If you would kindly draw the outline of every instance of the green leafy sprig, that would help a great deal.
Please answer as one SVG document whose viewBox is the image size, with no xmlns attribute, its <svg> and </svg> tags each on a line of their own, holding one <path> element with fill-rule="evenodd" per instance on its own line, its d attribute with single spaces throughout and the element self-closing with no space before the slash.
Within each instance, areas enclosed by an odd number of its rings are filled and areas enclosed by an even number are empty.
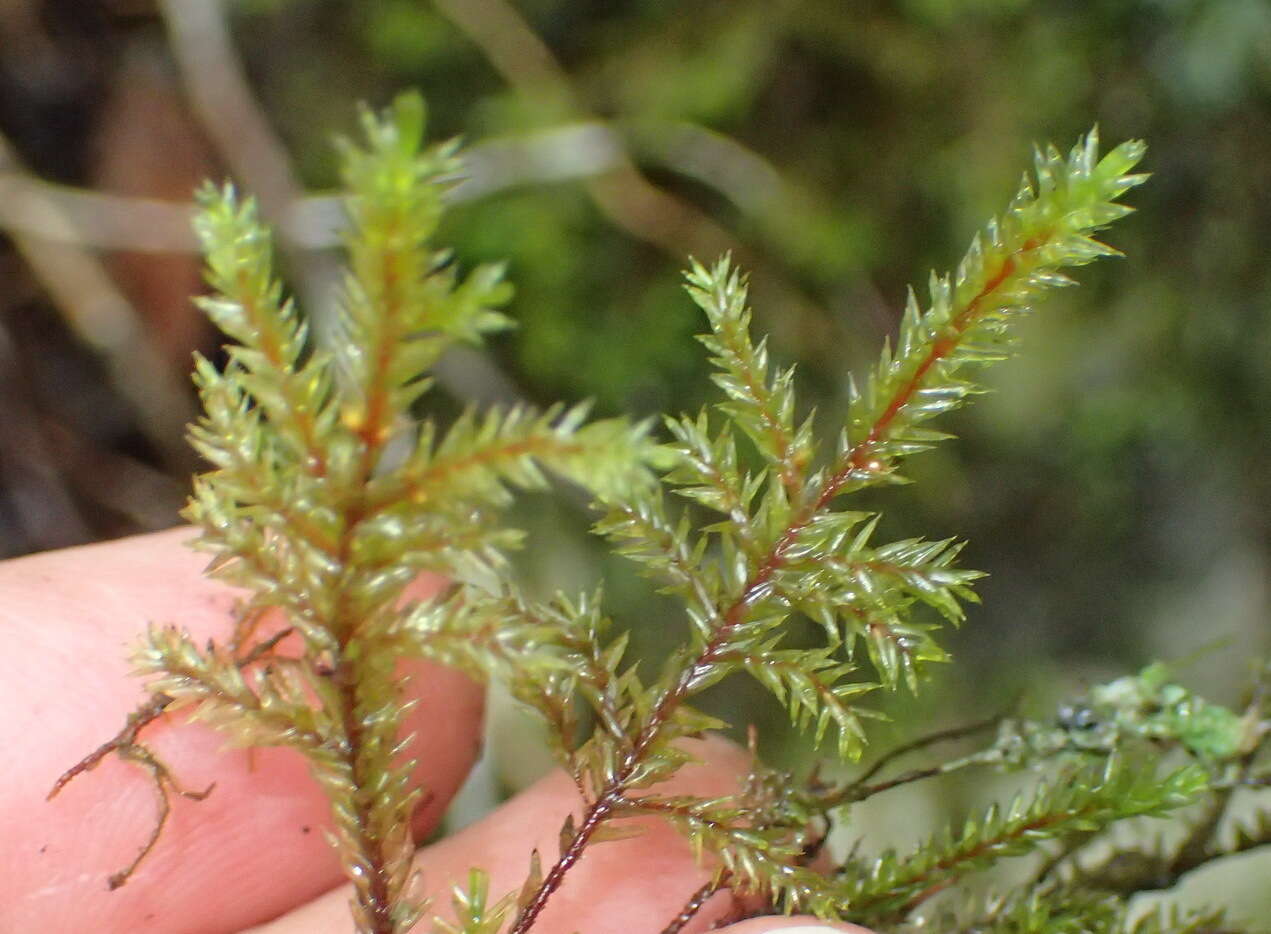
<svg viewBox="0 0 1271 934">
<path fill-rule="evenodd" d="M 646 481 L 644 428 L 619 420 L 587 422 L 585 407 L 468 412 L 444 433 L 411 413 L 431 384 L 427 373 L 448 347 L 509 326 L 499 309 L 512 294 L 499 266 L 482 266 L 461 278 L 447 254 L 429 245 L 442 211 L 442 195 L 458 168 L 454 143 L 423 149 L 424 108 L 417 95 L 403 95 L 385 115 L 363 114 L 363 143 L 342 143 L 349 226 L 340 319 L 322 343 L 276 279 L 270 238 L 252 199 L 240 199 L 232 187 L 202 189 L 196 227 L 206 253 L 211 295 L 199 303 L 232 341 L 223 368 L 198 358 L 195 376 L 206 414 L 191 431 L 192 443 L 214 468 L 197 479 L 186 517 L 201 529 L 196 546 L 214 555 L 209 573 L 250 592 L 243 621 L 231 643 L 199 646 L 175 627 L 152 627 L 135 659 L 166 710 L 186 707 L 246 745 L 288 745 L 302 753 L 332 803 L 335 844 L 355 891 L 354 915 L 360 931 L 385 934 L 410 930 L 425 909 L 408 891 L 414 847 L 409 818 L 423 791 L 411 781 L 414 759 L 400 732 L 406 705 L 394 666 L 420 612 L 401 601 L 405 586 L 425 569 L 459 580 L 496 580 L 502 572 L 499 550 L 516 538 L 496 520 L 512 488 L 541 488 L 546 467 L 603 496 Z M 286 615 L 283 633 L 257 633 L 259 614 L 274 607 Z M 299 637 L 299 650 L 283 651 L 285 633 Z"/>
<path fill-rule="evenodd" d="M 910 292 L 896 341 L 850 395 L 847 424 L 826 440 L 796 401 L 794 370 L 773 367 L 765 341 L 752 339 L 746 280 L 728 258 L 689 269 L 687 287 L 710 327 L 702 337 L 724 400 L 712 409 L 665 420 L 668 444 L 651 445 L 648 424 L 589 419 L 587 407 L 468 409 L 445 430 L 417 414 L 432 368 L 449 346 L 504 329 L 511 290 L 497 265 L 459 274 L 449 254 L 432 246 L 446 187 L 460 170 L 455 144 L 423 148 L 424 106 L 406 94 L 382 115 L 364 114 L 362 143 L 341 143 L 348 208 L 347 267 L 338 320 L 318 330 L 285 295 L 256 206 L 229 187 L 203 189 L 198 221 L 212 292 L 200 304 L 231 340 L 223 367 L 199 358 L 195 378 L 206 412 L 190 436 L 213 469 L 198 478 L 186 516 L 199 527 L 212 574 L 250 593 L 231 639 L 200 645 L 175 626 L 152 626 L 135 657 L 152 695 L 117 736 L 68 772 L 53 791 L 113 751 L 149 770 L 161 799 L 160 825 L 137 859 L 111 881 L 122 884 L 159 835 L 170 792 L 186 794 L 138 736 L 162 712 L 184 707 L 245 745 L 287 745 L 303 754 L 332 804 L 334 843 L 354 888 L 353 919 L 362 934 L 403 934 L 429 910 L 412 888 L 410 817 L 423 792 L 411 782 L 416 750 L 400 735 L 407 705 L 396 662 L 414 656 L 506 682 L 513 696 L 544 719 L 552 749 L 583 797 L 582 817 L 562 821 L 559 856 L 546 864 L 535 852 L 521 889 L 494 899 L 479 867 L 453 895 L 454 921 L 433 920 L 447 934 L 525 934 L 590 845 L 631 834 L 631 819 L 655 817 L 674 825 L 715 871 L 665 931 L 676 934 L 716 890 L 753 894 L 772 907 L 892 927 L 910 925 L 932 897 L 1005 858 L 1044 852 L 1047 861 L 1020 890 L 948 915 L 947 929 L 1021 933 L 1204 931 L 1214 918 L 1165 913 L 1129 923 L 1124 896 L 1175 880 L 1208 860 L 1268 843 L 1267 821 L 1255 821 L 1224 843 L 1219 833 L 1235 788 L 1266 785 L 1267 713 L 1263 690 L 1238 714 L 1191 696 L 1160 665 L 1100 687 L 1052 723 L 1002 717 L 987 747 L 877 782 L 874 777 L 897 758 L 977 731 L 951 730 L 904 745 L 838 788 L 755 765 L 737 794 L 705 800 L 658 788 L 692 758 L 683 740 L 729 725 L 693 708 L 704 690 L 735 673 L 754 677 L 818 743 L 832 734 L 839 759 L 855 760 L 866 746 L 867 695 L 879 689 L 916 691 L 946 654 L 936 639 L 942 625 L 960 625 L 979 573 L 958 566 L 959 541 L 878 540 L 879 514 L 850 507 L 853 493 L 902 481 L 902 461 L 947 437 L 929 423 L 981 391 L 968 374 L 1009 354 L 1012 325 L 1052 288 L 1070 284 L 1064 270 L 1116 252 L 1093 235 L 1131 210 L 1116 200 L 1146 177 L 1133 172 L 1144 146 L 1126 142 L 1100 158 L 1093 131 L 1066 156 L 1046 148 L 1005 212 L 978 234 L 954 275 L 931 277 L 925 309 Z M 655 675 L 643 675 L 596 593 L 539 599 L 520 591 L 502 555 L 520 536 L 499 521 L 515 490 L 543 488 L 549 471 L 586 488 L 602 513 L 595 529 L 682 605 L 688 636 Z M 1055 773 L 1003 809 L 992 808 L 902 857 L 852 858 L 829 876 L 809 868 L 831 825 L 849 805 L 904 784 L 975 767 L 1041 767 Z M 1077 856 L 1111 824 L 1204 803 L 1182 846 L 1169 853 L 1113 851 L 1127 873 L 1113 885 L 1108 865 L 1083 866 Z M 440 572 L 451 584 L 424 602 L 405 600 L 406 586 L 422 571 Z M 805 617 L 821 627 L 819 645 L 792 645 L 789 623 Z"/>
<path fill-rule="evenodd" d="M 1071 282 L 1060 270 L 1116 252 L 1093 238 L 1095 231 L 1131 210 L 1114 200 L 1146 177 L 1130 173 L 1144 152 L 1141 143 L 1125 143 L 1100 159 L 1093 131 L 1065 159 L 1052 149 L 1037 154 L 1034 182 L 1026 181 L 1005 213 L 976 238 L 954 276 L 932 278 L 925 312 L 911 294 L 894 352 L 888 347 L 861 391 L 853 389 L 848 424 L 829 456 L 821 452 L 811 416 L 798 420 L 791 370 L 772 370 L 765 342 L 752 342 L 744 279 L 727 258 L 708 268 L 695 263 L 688 276 L 689 293 L 706 314 L 711 331 L 703 337 L 727 401 L 711 412 L 667 420 L 673 466 L 663 484 L 692 505 L 675 513 L 660 488 L 640 488 L 633 496 L 600 498 L 608 512 L 596 528 L 684 603 L 690 639 L 645 693 L 618 700 L 634 729 L 621 741 L 597 734 L 581 754 L 589 801 L 585 817 L 511 927 L 512 934 L 524 934 L 594 835 L 628 807 L 629 792 L 673 775 L 686 758 L 673 741 L 702 729 L 702 719 L 687 702 L 729 674 L 748 672 L 785 704 L 795 724 L 810 725 L 818 739 L 834 724 L 840 755 L 858 755 L 864 738 L 859 697 L 875 686 L 859 677 L 861 643 L 883 685 L 916 687 L 927 665 L 946 657 L 932 637 L 933 625 L 913 615 L 922 604 L 956 625 L 976 574 L 956 567 L 957 543 L 909 540 L 875 546 L 876 515 L 840 508 L 843 497 L 874 485 L 898 482 L 900 460 L 944 438 L 925 423 L 964 402 L 977 389 L 964 375 L 966 368 L 1003 359 L 1010 345 L 1008 329 L 1048 289 Z M 682 809 L 666 815 L 698 840 L 715 839 L 722 866 L 759 863 L 743 846 L 721 843 L 728 820 L 706 822 Z M 786 907 L 827 903 L 813 883 L 771 872 L 768 885 Z M 784 649 L 785 625 L 796 612 L 822 623 L 828 639 L 820 649 Z M 739 435 L 748 439 L 759 462 L 756 468 L 738 452 Z M 790 843 L 768 840 L 770 850 Z"/>
<path fill-rule="evenodd" d="M 1117 821 L 1147 815 L 1158 816 L 1193 802 L 1209 785 L 1204 770 L 1191 764 L 1163 776 L 1111 756 L 1106 761 L 1076 772 L 1063 773 L 1033 791 L 1030 797 L 1017 797 L 1004 812 L 993 806 L 977 819 L 968 819 L 959 832 L 950 831 L 917 847 L 913 854 L 902 857 L 892 851 L 866 865 L 852 864 L 842 872 L 840 891 L 855 920 L 884 928 L 904 919 L 913 909 L 969 873 L 976 872 L 1004 858 L 1032 853 L 1042 841 L 1101 830 Z"/>
</svg>

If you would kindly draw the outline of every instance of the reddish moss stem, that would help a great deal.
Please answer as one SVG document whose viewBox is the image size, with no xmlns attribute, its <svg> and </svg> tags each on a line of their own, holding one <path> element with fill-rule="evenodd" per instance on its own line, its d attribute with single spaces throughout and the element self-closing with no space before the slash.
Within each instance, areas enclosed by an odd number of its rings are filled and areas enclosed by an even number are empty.
<svg viewBox="0 0 1271 934">
<path fill-rule="evenodd" d="M 567 873 L 579 859 L 591 838 L 612 812 L 621 797 L 620 791 L 614 790 L 598 799 L 588 810 L 570 843 L 546 875 L 533 897 L 518 914 L 509 934 L 523 934 L 532 926 L 553 893 L 559 888 Z"/>
<path fill-rule="evenodd" d="M 701 886 L 689 899 L 679 913 L 663 930 L 660 934 L 677 934 L 697 915 L 708 900 L 719 891 L 726 888 L 731 877 L 730 873 L 724 872 L 715 879 Z"/>
<path fill-rule="evenodd" d="M 368 777 L 365 773 L 363 726 L 357 715 L 357 690 L 356 669 L 344 660 L 335 674 L 342 706 L 343 725 L 347 744 L 346 757 L 356 790 L 354 800 L 358 828 L 357 845 L 360 857 L 365 861 L 367 872 L 366 887 L 354 886 L 371 927 L 365 934 L 395 934 L 387 870 L 381 841 L 373 838 L 369 831 L 371 820 L 369 804 L 360 793 L 367 784 Z"/>
<path fill-rule="evenodd" d="M 543 880 L 532 899 L 517 918 L 509 934 L 525 934 L 582 853 L 593 833 L 610 815 L 637 766 L 670 721 L 676 708 L 688 697 L 695 682 L 720 660 L 731 634 L 745 622 L 747 609 L 764 594 L 801 534 L 859 472 L 872 469 L 872 456 L 888 433 L 898 414 L 909 404 L 934 366 L 952 353 L 983 313 L 985 301 L 1016 273 L 1022 256 L 1039 248 L 1049 236 L 1034 237 L 1004 259 L 1001 266 L 951 322 L 949 333 L 935 341 L 910 380 L 895 393 L 864 439 L 848 450 L 839 467 L 814 499 L 798 511 L 746 583 L 737 599 L 730 605 L 705 648 L 658 701 L 613 779 L 590 808 L 569 846 Z"/>
</svg>

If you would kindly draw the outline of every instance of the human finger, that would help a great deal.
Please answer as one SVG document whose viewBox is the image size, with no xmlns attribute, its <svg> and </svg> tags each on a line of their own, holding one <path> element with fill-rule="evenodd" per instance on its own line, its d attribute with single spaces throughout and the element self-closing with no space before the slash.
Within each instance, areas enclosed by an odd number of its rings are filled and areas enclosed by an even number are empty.
<svg viewBox="0 0 1271 934">
<path fill-rule="evenodd" d="M 806 916 L 789 916 L 780 918 L 774 917 L 753 918 L 745 921 L 719 928 L 717 934 L 874 934 L 867 929 L 851 924 L 829 924 L 814 917 Z"/>
<path fill-rule="evenodd" d="M 118 731 L 143 694 L 129 671 L 127 656 L 146 622 L 175 623 L 198 640 L 228 635 L 240 593 L 201 575 L 206 559 L 183 546 L 193 533 L 189 528 L 0 563 L 0 627 L 6 650 L 0 654 L 0 747 L 6 750 L 0 770 L 0 930 L 225 934 L 277 915 L 338 883 L 341 871 L 323 832 L 329 824 L 328 805 L 299 754 L 289 749 L 227 750 L 224 736 L 203 725 L 185 723 L 185 714 L 164 715 L 142 737 L 186 789 L 216 788 L 201 803 L 173 796 L 171 814 L 157 845 L 122 888 L 108 892 L 106 879 L 133 859 L 157 818 L 155 786 L 142 770 L 109 756 L 95 771 L 72 782 L 50 803 L 44 798 L 60 773 Z M 416 777 L 428 791 L 418 822 L 422 831 L 434 825 L 474 759 L 480 742 L 482 691 L 462 675 L 429 664 L 412 667 L 409 693 L 419 701 L 406 724 L 422 754 Z"/>
<path fill-rule="evenodd" d="M 594 934 L 656 934 L 675 918 L 714 872 L 695 857 L 689 844 L 672 828 L 660 820 L 640 820 L 640 835 L 592 845 L 570 870 L 533 927 L 534 934 L 570 934 L 576 930 Z M 545 871 L 556 858 L 561 827 L 567 813 L 581 820 L 579 795 L 571 779 L 556 771 L 461 833 L 421 850 L 416 863 L 432 912 L 451 918 L 450 891 L 466 884 L 470 869 L 478 867 L 488 872 L 492 900 L 517 888 L 527 875 L 531 852 L 538 851 Z M 713 797 L 735 793 L 749 762 L 742 750 L 717 738 L 693 743 L 692 748 L 700 763 L 685 767 L 661 792 Z M 350 889 L 343 887 L 288 915 L 249 934 L 351 934 L 348 906 Z M 703 932 L 735 910 L 732 896 L 725 890 L 710 897 L 683 930 L 685 934 Z M 760 928 L 739 927 L 738 934 L 756 934 Z M 868 934 L 861 929 L 843 926 L 835 930 Z M 774 928 L 789 919 L 765 919 Z"/>
</svg>

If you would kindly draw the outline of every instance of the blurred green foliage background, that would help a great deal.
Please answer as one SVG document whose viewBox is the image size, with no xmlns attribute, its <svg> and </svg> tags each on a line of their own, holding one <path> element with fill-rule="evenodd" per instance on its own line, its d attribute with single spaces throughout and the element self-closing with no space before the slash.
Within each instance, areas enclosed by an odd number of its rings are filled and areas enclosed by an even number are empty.
<svg viewBox="0 0 1271 934">
<path fill-rule="evenodd" d="M 351 130 L 357 102 L 383 103 L 401 86 L 419 86 L 431 105 L 434 137 L 461 135 L 473 146 L 473 172 L 443 230 L 463 263 L 508 258 L 520 328 L 481 355 L 454 361 L 445 378 L 457 401 L 518 396 L 538 402 L 593 397 L 601 413 L 694 409 L 713 398 L 694 333 L 702 326 L 679 285 L 685 257 L 730 250 L 752 271 L 757 317 L 779 360 L 800 364 L 804 400 L 830 429 L 844 406 L 848 373 L 873 358 L 896 324 L 906 286 L 954 265 L 976 228 L 1006 203 L 1037 141 L 1066 146 L 1095 122 L 1108 143 L 1146 137 L 1153 180 L 1131 198 L 1140 211 L 1109 235 L 1128 258 L 1084 270 L 1081 287 L 1052 299 L 1022 333 L 1022 356 L 987 376 L 996 391 L 954 420 L 960 440 L 912 462 L 913 485 L 888 496 L 885 532 L 969 539 L 965 564 L 990 572 L 966 629 L 950 638 L 958 660 L 915 713 L 941 721 L 986 711 L 1020 688 L 1048 697 L 1155 657 L 1178 658 L 1226 639 L 1186 671 L 1186 680 L 1229 702 L 1248 656 L 1267 650 L 1271 521 L 1271 7 L 1265 0 L 697 0 L 238 0 L 222 9 L 234 57 L 218 59 L 205 17 L 221 8 L 210 0 L 15 0 L 0 8 L 0 127 L 9 143 L 0 178 L 0 224 L 8 230 L 0 270 L 0 556 L 172 524 L 193 462 L 178 441 L 190 350 L 216 346 L 184 297 L 198 286 L 197 262 L 177 233 L 156 248 L 141 198 L 181 203 L 200 178 L 237 169 L 246 187 L 259 187 L 268 159 L 236 163 L 234 127 L 252 128 L 221 81 L 241 65 L 254 110 L 308 191 L 337 184 L 332 134 Z M 604 572 L 616 617 L 635 628 L 640 650 L 656 655 L 681 629 L 634 577 L 587 541 L 584 511 L 540 497 L 521 510 L 534 544 L 521 563 L 543 586 L 589 586 Z M 60 260 L 39 264 L 68 243 L 108 277 L 161 373 L 149 387 L 129 389 L 128 341 L 102 339 L 89 311 L 59 297 Z M 87 232 L 106 215 L 92 213 L 55 245 L 12 200 L 29 189 L 56 207 L 92 189 L 126 196 L 114 241 Z M 302 233 L 287 252 L 292 271 L 318 293 L 331 251 L 306 251 Z M 282 190 L 262 192 L 280 218 L 293 207 Z"/>
</svg>

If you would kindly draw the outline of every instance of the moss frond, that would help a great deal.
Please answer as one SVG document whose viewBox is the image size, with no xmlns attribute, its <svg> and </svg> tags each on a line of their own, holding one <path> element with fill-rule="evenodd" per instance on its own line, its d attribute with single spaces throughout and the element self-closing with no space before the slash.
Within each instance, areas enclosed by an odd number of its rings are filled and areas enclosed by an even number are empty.
<svg viewBox="0 0 1271 934">
<path fill-rule="evenodd" d="M 418 751 L 401 732 L 407 704 L 395 665 L 404 657 L 432 659 L 501 682 L 546 724 L 553 752 L 579 788 L 583 817 L 564 819 L 556 860 L 528 853 L 529 873 L 518 890 L 495 900 L 480 869 L 453 893 L 453 920 L 433 919 L 445 934 L 525 934 L 590 845 L 630 834 L 629 819 L 655 816 L 677 828 L 716 871 L 665 930 L 676 932 L 723 887 L 781 909 L 905 930 L 934 896 L 1005 859 L 1046 851 L 1043 869 L 1007 896 L 966 906 L 937 905 L 921 929 L 1048 934 L 1209 930 L 1214 917 L 1165 913 L 1130 923 L 1125 897 L 1271 839 L 1266 820 L 1222 837 L 1223 816 L 1236 787 L 1266 785 L 1267 691 L 1256 692 L 1243 714 L 1195 698 L 1158 665 L 1098 687 L 1050 721 L 999 717 L 997 738 L 975 751 L 870 783 L 893 755 L 838 789 L 755 766 L 737 794 L 709 799 L 668 794 L 658 786 L 694 759 L 687 738 L 732 725 L 694 708 L 706 689 L 735 674 L 756 679 L 817 744 L 833 735 L 839 760 L 854 760 L 866 745 L 871 691 L 917 690 L 946 657 L 938 633 L 962 622 L 980 573 L 958 566 L 962 543 L 952 539 L 878 541 L 879 513 L 850 507 L 850 494 L 900 481 L 903 460 L 947 438 L 931 422 L 982 391 L 967 374 L 1010 353 L 1013 327 L 1049 290 L 1072 283 L 1064 270 L 1116 253 L 1094 235 L 1130 210 L 1116 200 L 1146 178 L 1133 172 L 1144 146 L 1126 142 L 1100 158 L 1093 130 L 1065 156 L 1047 147 L 1005 212 L 977 235 L 954 274 L 931 277 L 925 307 L 911 291 L 895 341 L 850 395 L 847 424 L 824 432 L 798 405 L 794 370 L 773 363 L 766 340 L 753 338 L 746 277 L 729 258 L 689 267 L 686 290 L 707 318 L 703 341 L 722 401 L 695 414 L 664 418 L 665 444 L 652 442 L 652 422 L 590 418 L 587 405 L 468 409 L 444 431 L 418 415 L 435 365 L 448 348 L 507 328 L 511 289 L 499 264 L 461 272 L 452 255 L 432 242 L 461 162 L 456 144 L 424 145 L 425 109 L 417 95 L 401 95 L 384 113 L 363 112 L 361 139 L 340 142 L 349 223 L 338 319 L 318 330 L 285 293 L 255 203 L 228 186 L 203 188 L 196 227 L 206 253 L 209 294 L 199 304 L 230 340 L 223 368 L 199 358 L 194 376 L 205 410 L 190 439 L 211 467 L 196 480 L 186 516 L 199 527 L 211 574 L 250 591 L 232 638 L 201 646 L 176 626 L 151 626 L 135 656 L 153 699 L 117 736 L 64 775 L 53 792 L 112 752 L 136 760 L 155 780 L 163 817 L 176 780 L 138 738 L 159 712 L 184 708 L 244 745 L 290 746 L 303 754 L 331 803 L 334 845 L 354 887 L 353 916 L 360 934 L 405 934 L 430 911 L 412 891 L 412 813 L 426 792 L 412 783 Z M 658 672 L 643 677 L 595 592 L 537 600 L 518 588 L 503 555 L 521 539 L 501 518 L 518 491 L 546 488 L 552 475 L 586 490 L 601 515 L 594 529 L 682 605 L 685 638 Z M 1022 797 L 924 841 L 912 854 L 850 860 L 830 877 L 811 869 L 830 823 L 851 804 L 903 784 L 985 765 L 1014 770 L 1044 765 L 1056 774 Z M 1082 867 L 1083 846 L 1122 819 L 1172 812 L 1197 801 L 1206 805 L 1181 848 L 1161 853 L 1113 848 L 1130 876 L 1116 884 L 1108 864 Z M 450 579 L 441 594 L 415 604 L 402 599 L 409 582 L 425 569 Z M 972 731 L 948 731 L 899 748 L 910 753 Z M 788 634 L 806 618 L 820 642 L 791 644 Z M 263 610 L 281 610 L 284 628 L 257 632 Z"/>
<path fill-rule="evenodd" d="M 1004 811 L 994 805 L 978 818 L 968 819 L 960 830 L 952 830 L 919 846 L 911 855 L 902 857 L 892 851 L 869 863 L 848 864 L 840 876 L 841 902 L 859 922 L 883 926 L 903 919 L 907 914 L 966 875 L 986 869 L 1000 860 L 1033 852 L 1041 841 L 1061 838 L 1072 833 L 1098 831 L 1115 822 L 1144 815 L 1158 816 L 1193 802 L 1209 785 L 1204 770 L 1190 765 L 1164 775 L 1112 757 L 1106 761 L 1043 783 L 1028 797 L 1018 796 Z"/>
</svg>

